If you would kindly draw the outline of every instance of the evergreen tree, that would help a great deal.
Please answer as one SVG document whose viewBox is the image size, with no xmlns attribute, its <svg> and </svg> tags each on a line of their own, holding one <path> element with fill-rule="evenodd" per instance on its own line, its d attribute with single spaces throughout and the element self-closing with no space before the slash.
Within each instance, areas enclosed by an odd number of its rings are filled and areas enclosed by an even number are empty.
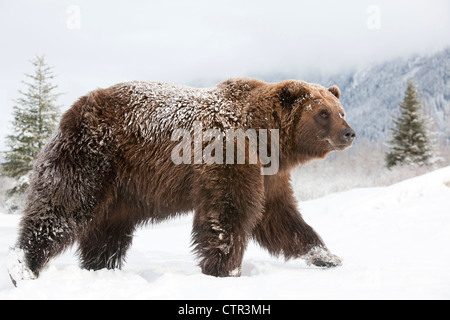
<svg viewBox="0 0 450 320">
<path fill-rule="evenodd" d="M 422 166 L 431 164 L 433 158 L 432 145 L 429 132 L 427 130 L 427 122 L 422 111 L 422 104 L 412 78 L 408 82 L 403 102 L 400 103 L 400 116 L 392 122 L 397 126 L 391 130 L 392 135 L 392 139 L 389 144 L 392 149 L 386 155 L 386 163 L 388 168 L 401 164 Z"/>
<path fill-rule="evenodd" d="M 25 74 L 28 81 L 23 81 L 26 87 L 25 91 L 19 90 L 20 99 L 15 100 L 16 105 L 13 108 L 13 112 L 14 118 L 12 122 L 12 129 L 14 133 L 6 137 L 8 147 L 9 151 L 5 152 L 3 156 L 5 162 L 1 164 L 1 174 L 13 178 L 17 179 L 18 183 L 14 188 L 10 190 L 10 193 L 23 193 L 27 186 L 26 177 L 32 168 L 32 163 L 34 159 L 49 138 L 56 125 L 60 114 L 59 107 L 55 104 L 59 94 L 52 93 L 58 86 L 51 84 L 50 80 L 54 78 L 53 69 L 46 64 L 44 56 L 36 56 L 31 62 L 34 67 L 34 74 Z"/>
</svg>

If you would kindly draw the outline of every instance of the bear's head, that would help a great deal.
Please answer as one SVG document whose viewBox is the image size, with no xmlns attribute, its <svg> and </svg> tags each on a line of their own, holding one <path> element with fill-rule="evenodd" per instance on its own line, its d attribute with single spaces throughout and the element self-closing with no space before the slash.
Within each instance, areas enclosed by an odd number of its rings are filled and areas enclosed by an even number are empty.
<svg viewBox="0 0 450 320">
<path fill-rule="evenodd" d="M 312 84 L 300 81 L 286 81 L 279 84 L 281 88 L 282 116 L 282 127 L 287 137 L 286 143 L 284 147 L 290 159 L 296 162 L 304 162 L 316 158 L 323 158 L 332 151 L 337 150 L 343 150 L 351 146 L 355 137 L 355 133 L 345 120 L 345 112 L 339 100 L 340 96 L 340 89 L 336 86 L 332 86 L 327 89 L 317 84 Z"/>
</svg>

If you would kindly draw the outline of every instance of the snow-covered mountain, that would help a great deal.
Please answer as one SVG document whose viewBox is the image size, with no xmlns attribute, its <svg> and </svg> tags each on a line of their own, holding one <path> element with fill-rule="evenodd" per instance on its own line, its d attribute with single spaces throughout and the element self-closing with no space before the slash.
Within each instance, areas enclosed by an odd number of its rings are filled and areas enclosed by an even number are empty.
<svg viewBox="0 0 450 320">
<path fill-rule="evenodd" d="M 326 86 L 334 84 L 338 85 L 342 92 L 342 102 L 346 109 L 347 118 L 359 135 L 374 140 L 387 140 L 389 131 L 392 126 L 392 116 L 397 114 L 399 104 L 403 98 L 408 78 L 413 78 L 421 95 L 425 111 L 434 121 L 433 131 L 438 132 L 438 138 L 442 141 L 450 142 L 450 47 L 435 54 L 424 56 L 415 56 L 408 59 L 397 59 L 354 72 L 326 77 L 316 80 Z"/>
<path fill-rule="evenodd" d="M 359 70 L 335 74 L 291 74 L 251 75 L 269 82 L 276 82 L 292 78 L 318 83 L 324 86 L 338 85 L 341 90 L 341 100 L 346 110 L 347 120 L 357 132 L 358 137 L 363 137 L 374 141 L 379 140 L 386 141 L 389 137 L 389 129 L 393 126 L 392 117 L 397 115 L 399 104 L 403 99 L 409 77 L 413 78 L 417 87 L 420 92 L 426 115 L 430 116 L 434 122 L 432 130 L 437 133 L 440 142 L 450 144 L 450 47 L 434 54 L 400 58 L 375 65 Z"/>
</svg>

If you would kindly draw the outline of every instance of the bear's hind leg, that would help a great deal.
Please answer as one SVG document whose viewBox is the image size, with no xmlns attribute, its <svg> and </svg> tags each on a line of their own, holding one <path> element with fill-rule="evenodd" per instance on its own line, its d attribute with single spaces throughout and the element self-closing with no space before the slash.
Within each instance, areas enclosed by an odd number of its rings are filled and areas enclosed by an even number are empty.
<svg viewBox="0 0 450 320">
<path fill-rule="evenodd" d="M 46 146 L 36 160 L 28 189 L 27 203 L 22 217 L 17 244 L 12 253 L 16 253 L 17 259 L 11 266 L 15 270 L 23 270 L 22 275 L 33 273 L 32 278 L 37 278 L 43 267 L 54 257 L 61 253 L 76 241 L 82 231 L 93 218 L 93 210 L 98 202 L 103 198 L 102 191 L 108 183 L 110 178 L 108 161 L 104 158 L 94 154 L 84 145 L 77 145 L 59 133 Z"/>
<path fill-rule="evenodd" d="M 99 206 L 95 215 L 95 219 L 91 222 L 83 233 L 81 237 L 78 250 L 81 260 L 81 264 L 83 268 L 90 270 L 110 269 L 121 268 L 125 258 L 127 251 L 131 245 L 136 223 L 130 216 L 132 209 L 124 200 L 119 198 L 110 205 L 105 207 Z"/>
<path fill-rule="evenodd" d="M 124 224 L 104 223 L 88 229 L 82 237 L 78 251 L 81 259 L 81 266 L 86 269 L 91 270 L 110 269 L 121 268 L 127 251 L 131 245 L 134 229 L 134 225 Z"/>
<path fill-rule="evenodd" d="M 77 228 L 77 222 L 73 219 L 67 218 L 60 212 L 56 209 L 48 211 L 37 210 L 37 214 L 25 214 L 21 222 L 20 233 L 17 246 L 10 251 L 8 266 L 11 278 L 14 284 L 24 279 L 33 279 L 38 277 L 40 272 L 50 259 L 58 255 L 70 246 L 74 241 Z"/>
</svg>

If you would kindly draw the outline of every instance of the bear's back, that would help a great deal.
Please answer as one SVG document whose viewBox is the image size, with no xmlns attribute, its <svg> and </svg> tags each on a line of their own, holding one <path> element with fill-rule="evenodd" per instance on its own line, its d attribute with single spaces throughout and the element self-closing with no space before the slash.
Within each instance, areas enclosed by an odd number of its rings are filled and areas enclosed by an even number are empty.
<svg viewBox="0 0 450 320">
<path fill-rule="evenodd" d="M 170 135 L 174 130 L 179 129 L 192 130 L 194 121 L 201 121 L 204 128 L 214 128 L 225 129 L 238 127 L 241 114 L 239 103 L 228 97 L 223 89 L 218 87 L 202 88 L 197 88 L 160 82 L 143 82 L 136 81 L 119 84 L 111 88 L 121 102 L 120 105 L 122 117 L 121 121 L 125 128 L 135 131 L 139 136 L 146 137 L 151 140 L 155 137 Z"/>
</svg>

